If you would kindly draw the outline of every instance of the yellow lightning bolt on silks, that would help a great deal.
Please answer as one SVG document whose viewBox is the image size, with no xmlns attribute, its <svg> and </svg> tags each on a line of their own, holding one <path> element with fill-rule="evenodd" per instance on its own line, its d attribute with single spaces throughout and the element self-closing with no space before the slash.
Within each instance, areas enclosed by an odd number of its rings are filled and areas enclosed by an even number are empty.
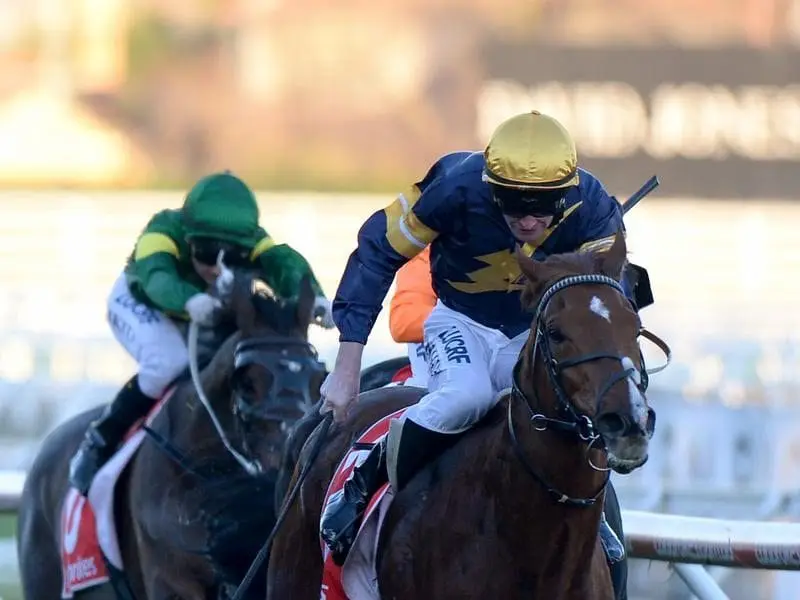
<svg viewBox="0 0 800 600">
<path fill-rule="evenodd" d="M 467 293 L 494 292 L 509 292 L 522 289 L 524 285 L 518 282 L 521 276 L 521 270 L 515 257 L 508 249 L 476 257 L 475 258 L 487 265 L 468 274 L 472 282 L 459 282 L 449 281 L 450 285 L 457 290 Z"/>
</svg>

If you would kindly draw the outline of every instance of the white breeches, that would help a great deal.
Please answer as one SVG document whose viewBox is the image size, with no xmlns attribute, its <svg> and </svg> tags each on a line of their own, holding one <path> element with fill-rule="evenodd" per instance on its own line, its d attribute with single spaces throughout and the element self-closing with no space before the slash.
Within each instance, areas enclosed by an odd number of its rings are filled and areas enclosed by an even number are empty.
<svg viewBox="0 0 800 600">
<path fill-rule="evenodd" d="M 407 386 L 414 386 L 422 388 L 427 388 L 428 382 L 428 367 L 425 352 L 425 347 L 423 343 L 407 343 L 408 351 L 408 356 L 412 373 L 411 377 L 403 383 Z"/>
<path fill-rule="evenodd" d="M 405 416 L 423 427 L 443 433 L 458 433 L 468 429 L 484 416 L 495 404 L 499 392 L 511 386 L 513 368 L 529 334 L 527 330 L 511 340 L 499 331 L 484 326 L 438 302 L 424 324 L 425 351 L 428 364 L 428 393 L 419 402 L 408 409 Z"/>
<path fill-rule="evenodd" d="M 115 337 L 138 364 L 138 381 L 142 392 L 155 399 L 160 397 L 168 385 L 188 367 L 188 352 L 186 343 L 178 328 L 166 315 L 135 300 L 131 294 L 124 273 L 115 282 L 107 301 L 107 320 Z"/>
</svg>

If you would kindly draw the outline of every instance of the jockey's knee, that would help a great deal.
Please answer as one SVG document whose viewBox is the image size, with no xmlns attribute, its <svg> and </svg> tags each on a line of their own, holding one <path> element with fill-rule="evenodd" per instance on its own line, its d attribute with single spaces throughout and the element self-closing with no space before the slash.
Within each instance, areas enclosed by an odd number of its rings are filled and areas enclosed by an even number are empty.
<svg viewBox="0 0 800 600">
<path fill-rule="evenodd" d="M 188 352 L 185 348 L 179 349 L 175 348 L 168 352 L 160 351 L 149 353 L 139 365 L 139 384 L 143 393 L 154 398 L 160 397 L 171 383 L 186 370 L 189 364 Z"/>
<path fill-rule="evenodd" d="M 476 373 L 466 374 L 462 368 L 449 377 L 436 376 L 430 379 L 430 389 L 434 390 L 422 398 L 418 404 L 409 409 L 408 418 L 420 425 L 433 430 L 445 433 L 459 433 L 468 429 L 480 420 L 494 405 L 495 394 L 488 373 L 483 376 Z"/>
</svg>

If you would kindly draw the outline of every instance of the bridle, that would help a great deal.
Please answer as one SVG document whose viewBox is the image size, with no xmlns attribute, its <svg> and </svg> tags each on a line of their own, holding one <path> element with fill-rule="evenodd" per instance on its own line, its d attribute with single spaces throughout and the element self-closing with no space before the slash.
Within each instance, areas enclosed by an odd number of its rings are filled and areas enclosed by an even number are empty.
<svg viewBox="0 0 800 600">
<path fill-rule="evenodd" d="M 559 361 L 553 354 L 550 338 L 546 333 L 545 315 L 548 306 L 557 293 L 567 288 L 582 285 L 604 285 L 612 288 L 628 300 L 622 287 L 615 279 L 601 274 L 584 274 L 564 277 L 554 282 L 542 295 L 535 309 L 533 321 L 535 332 L 532 355 L 534 371 L 540 359 L 556 397 L 556 418 L 546 416 L 536 409 L 541 404 L 535 392 L 532 399 L 522 390 L 519 380 L 522 363 L 522 355 L 518 360 L 513 370 L 511 397 L 508 402 L 507 422 L 512 446 L 527 472 L 544 487 L 558 503 L 572 506 L 591 507 L 603 493 L 610 477 L 610 468 L 600 469 L 588 459 L 593 469 L 607 472 L 603 483 L 593 496 L 586 498 L 574 498 L 555 488 L 532 466 L 526 457 L 516 434 L 512 413 L 512 402 L 519 399 L 527 409 L 533 429 L 539 432 L 551 430 L 575 436 L 587 446 L 587 452 L 594 448 L 608 453 L 602 437 L 596 430 L 592 419 L 575 408 L 563 386 L 562 375 L 567 369 L 601 359 L 612 359 L 621 363 L 622 368 L 611 376 L 602 386 L 595 400 L 597 406 L 615 384 L 630 378 L 643 394 L 649 385 L 648 374 L 664 370 L 671 360 L 671 351 L 664 341 L 644 329 L 639 333 L 654 343 L 664 352 L 667 359 L 666 364 L 648 371 L 640 350 L 641 369 L 637 368 L 629 358 L 602 351 Z M 652 420 L 648 420 L 647 428 L 651 434 L 655 424 L 654 414 Z"/>
<path fill-rule="evenodd" d="M 245 421 L 257 420 L 286 422 L 288 412 L 299 411 L 304 414 L 315 403 L 311 396 L 309 383 L 314 376 L 325 373 L 325 364 L 319 361 L 316 349 L 306 341 L 279 335 L 245 339 L 239 342 L 234 351 L 234 383 L 246 367 L 257 365 L 268 370 L 272 376 L 272 383 L 265 396 L 270 400 L 252 404 L 243 397 L 238 388 L 234 384 L 235 412 Z"/>
<path fill-rule="evenodd" d="M 325 370 L 324 364 L 319 361 L 316 350 L 309 342 L 284 336 L 276 335 L 241 340 L 234 349 L 234 370 L 232 382 L 249 366 L 258 365 L 270 370 L 273 380 L 265 401 L 254 404 L 247 402 L 234 386 L 234 415 L 245 423 L 257 420 L 279 421 L 283 424 L 292 419 L 286 416 L 292 411 L 299 411 L 298 419 L 314 405 L 310 395 L 310 383 L 314 375 Z M 202 387 L 197 360 L 197 348 L 198 328 L 196 323 L 191 323 L 188 336 L 189 364 L 192 381 L 199 399 L 209 416 L 220 439 L 228 452 L 242 467 L 249 474 L 254 476 L 264 472 L 263 466 L 248 448 L 244 448 L 247 456 L 238 451 L 230 441 Z M 289 400 L 282 394 L 290 391 Z"/>
</svg>

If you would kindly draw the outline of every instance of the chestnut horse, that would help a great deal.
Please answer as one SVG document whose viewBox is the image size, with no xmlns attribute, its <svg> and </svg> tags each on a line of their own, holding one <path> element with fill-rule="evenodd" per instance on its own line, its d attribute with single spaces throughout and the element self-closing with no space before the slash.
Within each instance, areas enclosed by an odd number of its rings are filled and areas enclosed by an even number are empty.
<svg viewBox="0 0 800 600">
<path fill-rule="evenodd" d="M 227 299 L 229 326 L 222 328 L 225 342 L 214 348 L 213 358 L 199 374 L 202 391 L 185 380 L 155 418 L 144 442 L 116 484 L 115 512 L 125 573 L 112 584 L 123 592 L 118 596 L 110 583 L 75 593 L 78 598 L 108 599 L 131 598 L 203 600 L 220 597 L 228 585 L 238 584 L 276 520 L 272 502 L 281 457 L 290 428 L 318 400 L 324 367 L 306 338 L 315 294 L 306 278 L 297 304 L 284 302 L 250 272 L 236 271 Z M 99 415 L 100 407 L 79 414 L 59 426 L 44 441 L 25 482 L 19 516 L 18 547 L 22 585 L 27 600 L 50 600 L 61 597 L 60 512 L 66 494 L 68 463 L 90 421 Z M 263 599 L 264 575 L 248 597 Z M 259 469 L 242 468 L 256 463 Z M 208 400 L 204 408 L 201 392 Z"/>
<path fill-rule="evenodd" d="M 627 474 L 647 462 L 649 442 L 655 427 L 655 412 L 647 406 L 644 394 L 647 378 L 638 342 L 642 328 L 638 315 L 619 284 L 626 261 L 625 239 L 619 234 L 609 252 L 554 255 L 541 262 L 519 255 L 520 267 L 527 281 L 522 301 L 533 313 L 531 332 L 514 369 L 513 385 L 486 417 L 422 470 L 401 490 L 395 491 L 379 537 L 373 574 L 382 598 L 455 600 L 465 598 L 596 600 L 614 598 L 609 568 L 598 534 L 603 505 L 608 498 L 609 470 Z M 323 564 L 318 531 L 323 500 L 334 472 L 355 439 L 378 419 L 417 401 L 424 391 L 414 388 L 388 387 L 361 394 L 344 424 L 330 430 L 327 442 L 317 457 L 309 454 L 326 428 L 318 426 L 303 446 L 291 486 L 305 468 L 308 472 L 273 543 L 268 570 L 268 600 L 319 600 Z"/>
</svg>

